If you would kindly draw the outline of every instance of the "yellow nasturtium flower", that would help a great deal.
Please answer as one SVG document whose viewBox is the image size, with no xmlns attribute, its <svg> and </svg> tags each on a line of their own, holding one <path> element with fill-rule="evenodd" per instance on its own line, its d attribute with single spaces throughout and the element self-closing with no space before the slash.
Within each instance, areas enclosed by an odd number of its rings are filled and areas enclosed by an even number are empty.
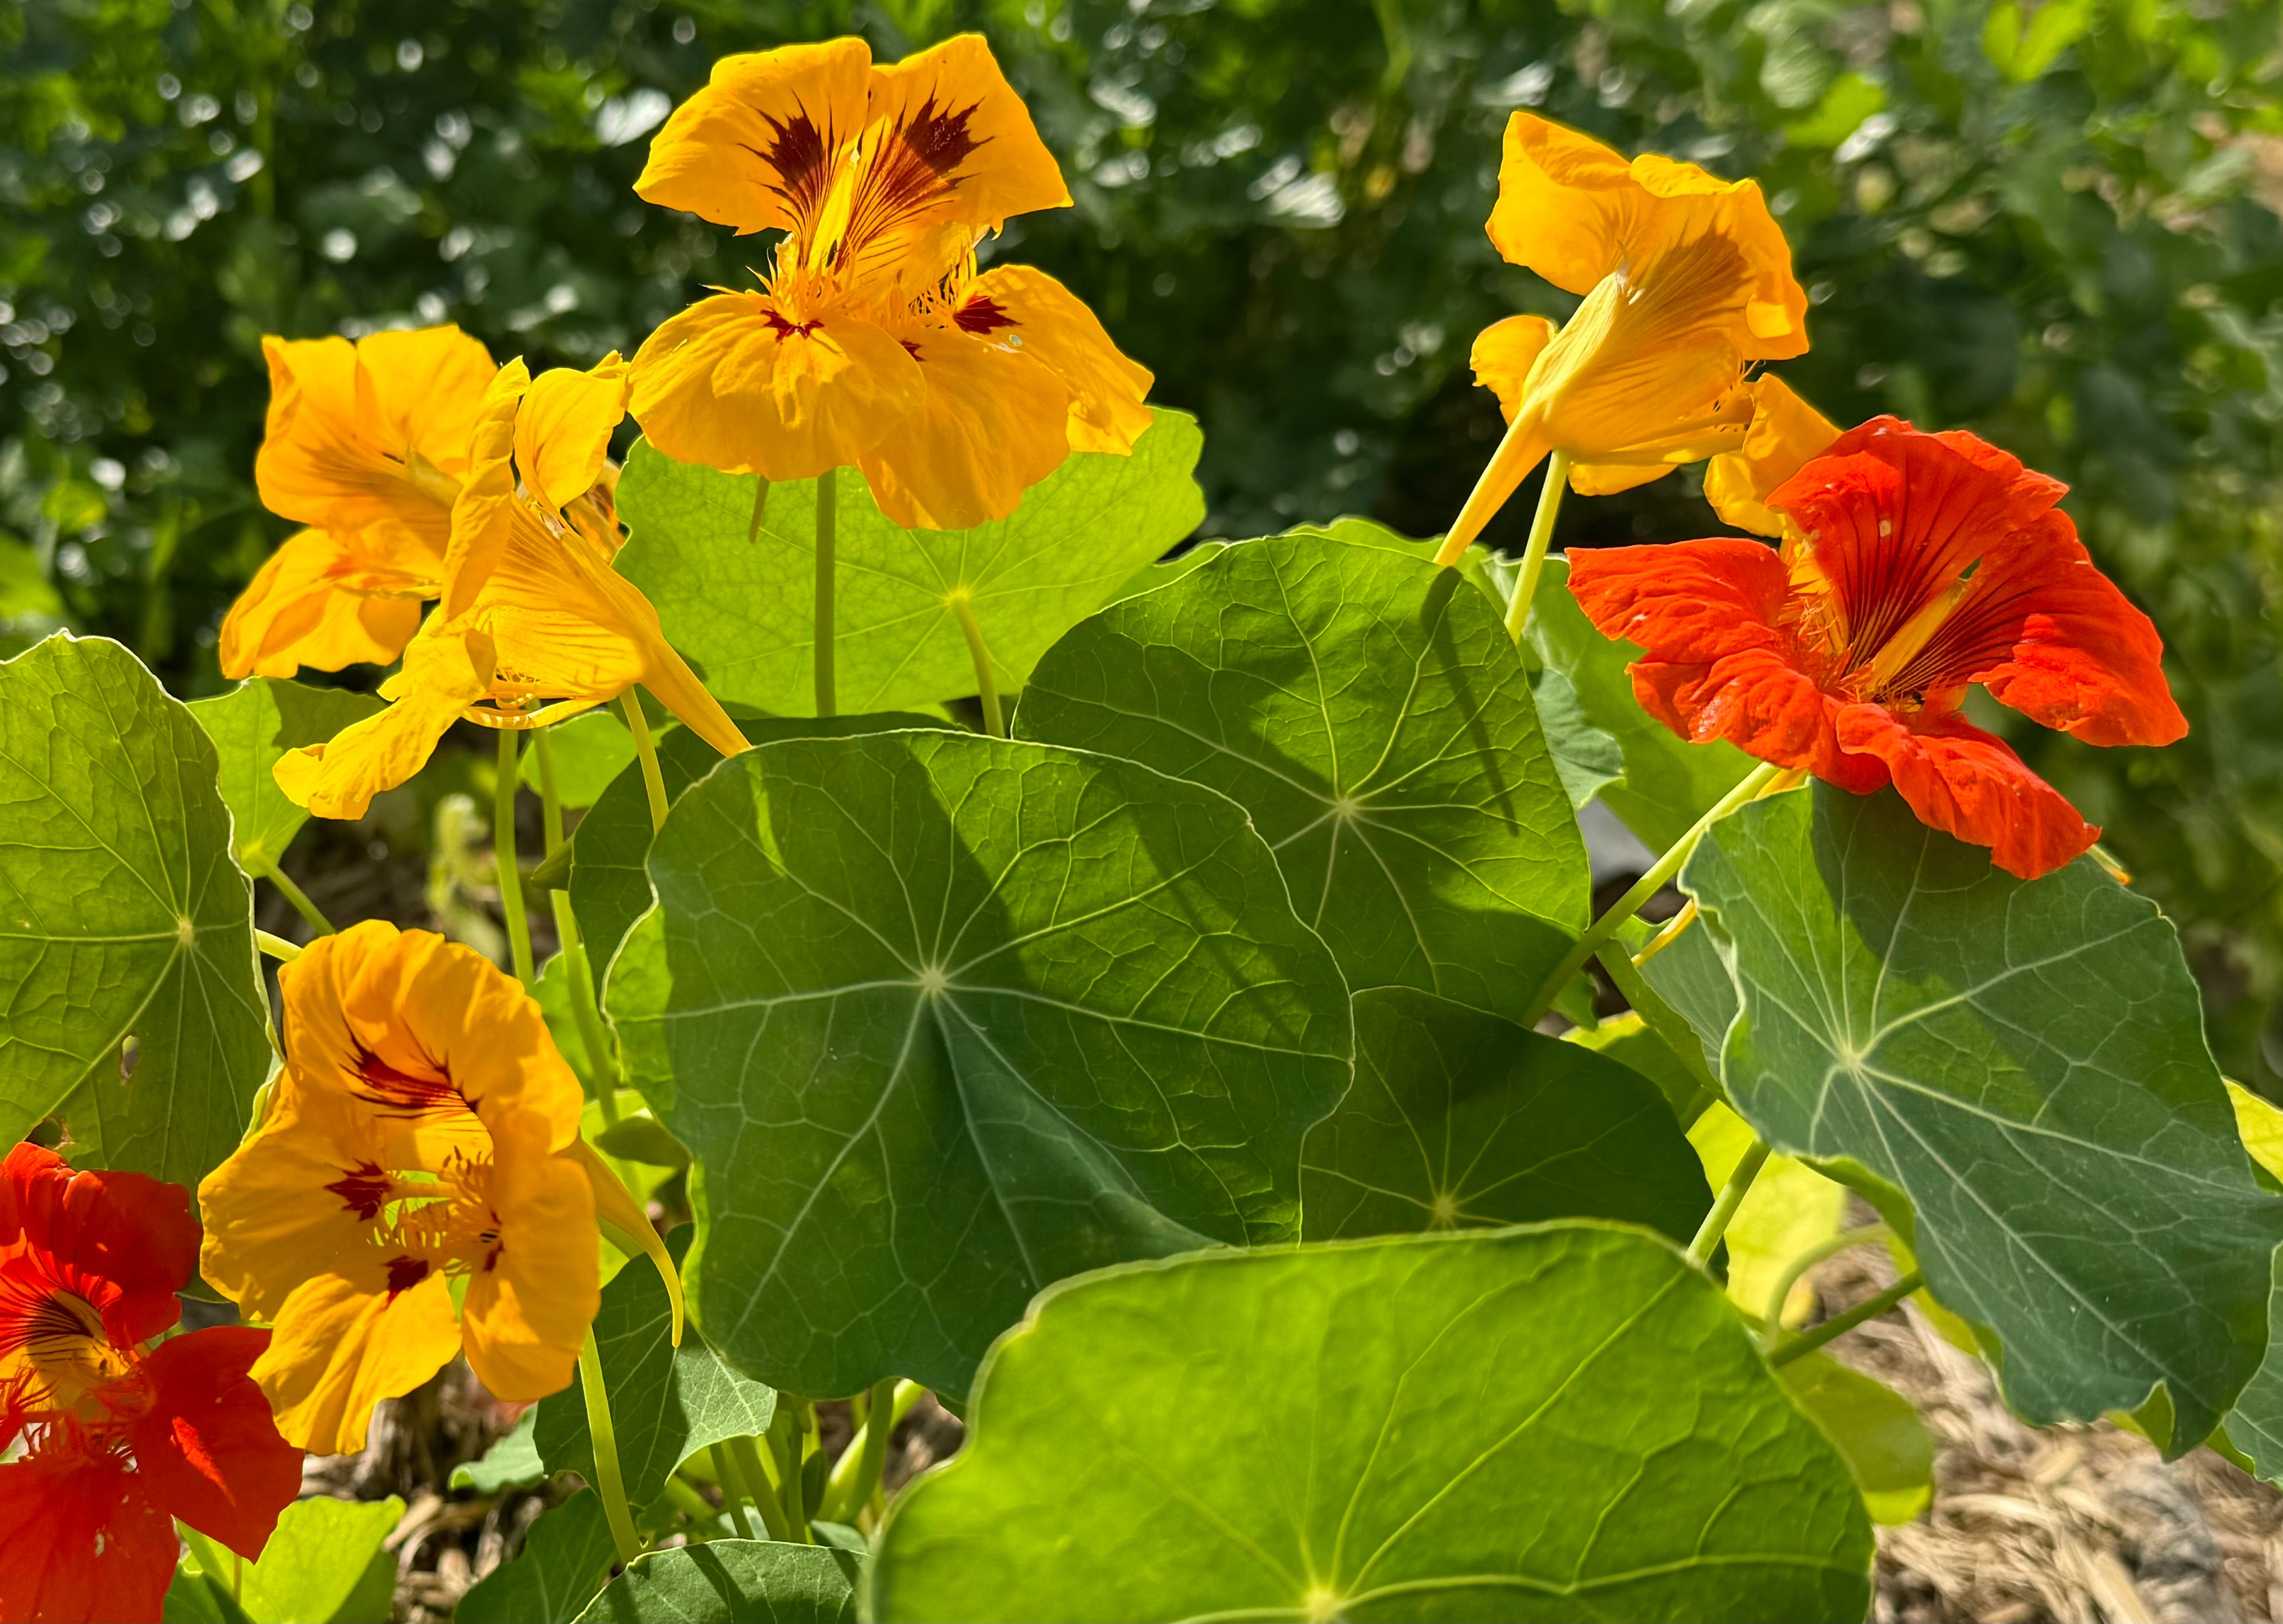
<svg viewBox="0 0 2283 1624">
<path fill-rule="evenodd" d="M 551 1041 L 538 1006 L 522 988 L 473 951 L 432 934 L 370 920 L 317 941 L 280 971 L 287 1059 L 261 1124 L 199 1188 L 206 1230 L 200 1269 L 252 1319 L 275 1327 L 269 1347 L 251 1369 L 289 1442 L 322 1455 L 361 1448 L 373 1403 L 410 1391 L 462 1351 L 488 1390 L 506 1401 L 533 1401 L 566 1386 L 599 1301 L 596 1164 L 579 1140 L 581 1087 Z"/>
<path fill-rule="evenodd" d="M 1714 456 L 1706 467 L 1705 496 L 1726 523 L 1770 537 L 1783 536 L 1783 521 L 1765 505 L 1766 497 L 1838 439 L 1842 430 L 1778 378 L 1765 374 L 1748 386 L 1755 405 L 1749 428 L 1738 449 Z"/>
<path fill-rule="evenodd" d="M 1695 165 L 1647 153 L 1629 162 L 1599 142 L 1525 112 L 1510 119 L 1489 235 L 1504 257 L 1585 298 L 1563 327 L 1531 315 L 1508 317 L 1481 332 L 1472 352 L 1477 380 L 1495 392 L 1510 427 L 1454 524 L 1439 558 L 1453 562 L 1532 469 L 1553 451 L 1571 458 L 1571 487 L 1583 494 L 1609 494 L 1658 477 L 1676 465 L 1740 449 L 1753 420 L 1754 399 L 1745 374 L 1753 363 L 1804 353 L 1806 298 L 1791 272 L 1789 251 L 1754 181 L 1722 182 Z"/>
<path fill-rule="evenodd" d="M 864 41 L 850 38 L 726 58 L 655 137 L 637 194 L 744 232 L 785 230 L 760 292 L 720 292 L 659 325 L 636 355 L 632 410 L 651 443 L 671 457 L 775 481 L 811 478 L 841 465 L 859 466 L 883 511 L 904 527 L 963 528 L 1004 515 L 1072 449 L 1126 454 L 1151 419 L 1143 402 L 1152 375 L 1120 354 L 1088 308 L 1050 277 L 1023 267 L 977 270 L 974 244 L 1014 215 L 1071 204 L 1059 169 L 980 36 L 960 35 L 888 67 L 874 65 Z"/>
<path fill-rule="evenodd" d="M 452 508 L 469 465 L 469 441 L 484 394 L 496 369 L 483 344 L 453 326 L 373 334 L 353 344 L 341 337 L 298 341 L 264 338 L 272 394 L 255 469 L 259 494 L 270 511 L 309 527 L 288 540 L 258 573 L 223 621 L 219 652 L 224 675 L 290 676 L 301 666 L 335 671 L 349 664 L 394 661 L 419 624 L 420 602 L 440 593 Z"/>
<path fill-rule="evenodd" d="M 421 769 L 455 719 L 517 730 L 547 724 L 612 699 L 639 683 L 714 748 L 728 755 L 748 747 L 734 723 L 665 639 L 655 608 L 612 566 L 619 539 L 607 450 L 611 433 L 626 414 L 627 367 L 614 354 L 587 373 L 559 368 L 534 380 L 519 358 L 501 368 L 479 411 L 464 488 L 453 508 L 440 605 L 404 651 L 403 668 L 379 690 L 391 705 L 324 743 L 285 754 L 273 768 L 275 779 L 293 801 L 324 817 L 360 817 L 375 793 L 405 782 Z"/>
</svg>

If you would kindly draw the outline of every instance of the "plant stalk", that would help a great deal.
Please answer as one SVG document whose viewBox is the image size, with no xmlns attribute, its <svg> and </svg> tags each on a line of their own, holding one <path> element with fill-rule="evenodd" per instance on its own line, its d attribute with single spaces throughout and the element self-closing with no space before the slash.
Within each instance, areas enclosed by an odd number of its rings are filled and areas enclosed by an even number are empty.
<svg viewBox="0 0 2283 1624">
<path fill-rule="evenodd" d="M 791 1536 L 797 1542 L 812 1543 L 810 1511 L 805 1498 L 805 1438 L 809 1429 L 805 1402 L 780 1394 L 767 1438 L 775 1460 L 777 1486 L 786 1521 L 794 1532 Z"/>
<path fill-rule="evenodd" d="M 990 652 L 975 614 L 969 589 L 962 585 L 945 600 L 959 623 L 967 644 L 974 668 L 986 732 L 994 737 L 1009 737 Z"/>
<path fill-rule="evenodd" d="M 621 707 L 635 743 L 646 792 L 654 836 L 662 826 L 669 808 L 661 770 L 658 760 L 654 742 L 636 691 L 630 687 L 621 697 Z"/>
<path fill-rule="evenodd" d="M 1571 459 L 1566 451 L 1551 451 L 1545 466 L 1543 483 L 1505 620 L 1508 631 L 1517 643 L 1522 639 L 1566 488 Z"/>
<path fill-rule="evenodd" d="M 1779 1368 L 1836 1339 L 1853 1328 L 1890 1311 L 1925 1284 L 1922 1274 L 1915 1269 L 1865 1302 L 1813 1327 L 1778 1347 L 1767 1355 L 1768 1363 Z"/>
<path fill-rule="evenodd" d="M 786 1517 L 779 1495 L 754 1440 L 747 1436 L 730 1441 L 729 1450 L 738 1466 L 748 1495 L 759 1513 L 770 1539 L 781 1542 L 804 1542 Z"/>
<path fill-rule="evenodd" d="M 335 934 L 334 927 L 302 889 L 277 864 L 271 863 L 263 874 L 304 919 L 308 922 L 319 935 Z"/>
<path fill-rule="evenodd" d="M 548 894 L 568 980 L 574 1022 L 585 1049 L 601 1113 L 606 1127 L 619 1121 L 616 1062 L 601 1016 L 589 965 L 568 892 L 556 888 Z M 563 818 L 551 745 L 551 728 L 536 732 L 535 745 L 541 772 L 545 852 L 551 858 L 564 844 Z"/>
<path fill-rule="evenodd" d="M 828 469 L 818 478 L 814 534 L 815 562 L 814 625 L 814 702 L 816 716 L 822 718 L 838 714 L 835 667 L 837 630 L 835 597 L 838 469 Z"/>
<path fill-rule="evenodd" d="M 899 1419 L 896 1401 L 900 1385 L 894 1378 L 884 1378 L 870 1389 L 864 1426 L 843 1454 L 827 1486 L 820 1515 L 825 1520 L 853 1524 L 859 1511 L 869 1502 L 882 1475 L 891 1435 Z"/>
<path fill-rule="evenodd" d="M 765 477 L 757 477 L 757 488 L 749 522 L 747 543 L 749 546 L 755 542 L 765 519 L 767 505 L 771 482 Z"/>
<path fill-rule="evenodd" d="M 710 1447 L 708 1453 L 717 1481 L 722 1492 L 724 1506 L 740 1538 L 754 1538 L 752 1522 L 745 1505 L 753 1496 L 736 1463 L 733 1452 L 724 1443 Z"/>
<path fill-rule="evenodd" d="M 1765 1319 L 1765 1344 L 1772 1347 L 1783 1337 L 1782 1316 L 1784 1308 L 1796 1283 L 1820 1261 L 1852 1247 L 1890 1238 L 1893 1231 L 1882 1222 L 1840 1232 L 1804 1249 L 1788 1263 L 1772 1294 Z"/>
<path fill-rule="evenodd" d="M 261 952 L 283 963 L 288 963 L 299 957 L 303 951 L 302 948 L 281 937 L 257 928 L 254 932 L 255 944 Z"/>
<path fill-rule="evenodd" d="M 613 1542 L 621 1564 L 631 1562 L 642 1550 L 627 1499 L 598 1347 L 590 1327 L 584 1339 L 578 1362 L 597 1480 L 594 1486 L 604 1504 Z"/>
<path fill-rule="evenodd" d="M 513 972 L 527 990 L 537 985 L 517 848 L 515 821 L 519 734 L 517 730 L 500 728 L 494 814 L 494 844 L 502 909 L 507 928 Z"/>
<path fill-rule="evenodd" d="M 1756 1136 L 1720 1192 L 1689 1246 L 1687 1254 L 1691 1261 L 1702 1266 L 1708 1261 L 1750 1189 L 1770 1153 L 1769 1146 Z"/>
</svg>

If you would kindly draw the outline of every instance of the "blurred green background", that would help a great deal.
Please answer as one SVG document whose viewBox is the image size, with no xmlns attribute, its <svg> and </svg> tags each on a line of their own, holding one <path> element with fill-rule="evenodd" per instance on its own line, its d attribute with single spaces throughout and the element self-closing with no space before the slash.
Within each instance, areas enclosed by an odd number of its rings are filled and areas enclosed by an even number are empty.
<svg viewBox="0 0 2283 1624">
<path fill-rule="evenodd" d="M 1811 293 L 1812 351 L 1785 375 L 1843 424 L 1891 410 L 1929 427 L 1970 426 L 2074 485 L 2069 506 L 2105 565 L 2159 621 L 2193 733 L 2169 752 L 2096 752 L 2027 728 L 2014 735 L 2182 925 L 2228 1069 L 2283 1093 L 2283 703 L 2272 613 L 2282 584 L 2283 8 L 2221 0 L 19 0 L 0 10 L 0 652 L 61 621 L 128 641 L 183 696 L 215 689 L 214 631 L 230 597 L 289 527 L 260 511 L 249 479 L 267 390 L 258 340 L 452 320 L 537 367 L 626 350 L 706 284 L 743 284 L 753 248 L 632 196 L 651 130 L 723 53 L 858 30 L 887 59 L 966 27 L 985 30 L 1066 170 L 1077 207 L 1015 222 L 996 250 L 1061 275 L 1158 377 L 1157 398 L 1203 418 L 1210 533 L 1239 537 L 1356 511 L 1423 535 L 1442 528 L 1496 437 L 1496 410 L 1465 371 L 1473 332 L 1515 308 L 1563 315 L 1571 301 L 1498 260 L 1483 235 L 1505 116 L 1526 105 L 1605 137 L 1762 179 Z M 1561 545 L 1712 531 L 1694 469 L 1621 498 L 1567 504 Z M 1492 535 L 1519 543 L 1528 490 Z"/>
</svg>

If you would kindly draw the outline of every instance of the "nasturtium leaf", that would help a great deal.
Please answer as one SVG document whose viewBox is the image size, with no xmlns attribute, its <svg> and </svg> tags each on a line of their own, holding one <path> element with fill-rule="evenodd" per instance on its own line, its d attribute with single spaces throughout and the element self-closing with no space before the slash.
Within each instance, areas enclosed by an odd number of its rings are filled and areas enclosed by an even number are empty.
<svg viewBox="0 0 2283 1624">
<path fill-rule="evenodd" d="M 962 1453 L 891 1506 L 869 1574 L 869 1612 L 878 1620 L 1860 1620 L 1869 1604 L 1870 1527 L 1843 1464 L 1772 1376 L 1716 1287 L 1665 1241 L 1617 1225 L 1563 1224 L 1187 1257 L 1104 1271 L 1049 1288 L 985 1362 Z"/>
<path fill-rule="evenodd" d="M 596 1491 L 584 1490 L 541 1515 L 526 1532 L 521 1552 L 470 1588 L 453 1613 L 453 1624 L 570 1624 L 604 1586 L 617 1559 L 605 1511 Z"/>
<path fill-rule="evenodd" d="M 609 784 L 637 761 L 637 750 L 631 730 L 611 710 L 595 710 L 553 726 L 544 732 L 552 758 L 558 802 L 566 808 L 590 808 Z M 521 754 L 518 766 L 519 782 L 534 795 L 543 794 L 545 774 L 535 739 Z M 662 747 L 666 738 L 679 730 L 670 722 L 652 724 L 653 748 Z"/>
<path fill-rule="evenodd" d="M 1562 1040 L 1599 1053 L 1629 1068 L 1652 1081 L 1663 1095 L 1679 1124 L 1685 1128 L 1695 1122 L 1717 1097 L 1693 1068 L 1635 1011 L 1609 1018 L 1593 1027 L 1576 1027 L 1562 1035 Z"/>
<path fill-rule="evenodd" d="M 627 930 L 654 901 L 644 864 L 653 834 L 647 792 L 638 761 L 623 770 L 599 795 L 574 833 L 569 891 L 588 956 L 599 986 Z M 834 737 L 899 729 L 943 727 L 942 722 L 911 713 L 879 713 L 826 719 L 787 718 L 740 722 L 746 738 L 758 744 L 791 737 Z M 657 745 L 661 777 L 669 804 L 692 782 L 711 771 L 723 758 L 695 733 L 677 728 Z"/>
<path fill-rule="evenodd" d="M 1548 558 L 1535 590 L 1525 634 L 1544 665 L 1567 679 L 1583 722 L 1614 739 L 1622 761 L 1623 779 L 1601 788 L 1599 798 L 1654 849 L 1666 849 L 1757 764 L 1752 758 L 1728 743 L 1690 744 L 1648 714 L 1635 698 L 1625 666 L 1640 653 L 1633 644 L 1604 637 L 1592 626 L 1568 589 L 1566 558 Z"/>
<path fill-rule="evenodd" d="M 284 1508 L 258 1560 L 245 1565 L 236 1576 L 239 1604 L 253 1624 L 386 1624 L 390 1615 L 396 1575 L 394 1558 L 383 1543 L 402 1519 L 405 1502 L 394 1496 L 378 1502 L 355 1502 L 317 1496 L 297 1501 Z"/>
<path fill-rule="evenodd" d="M 2002 1344 L 1999 1376 L 2010 1402 L 2036 1424 L 2138 1409 L 2162 1383 L 2178 1421 L 2170 1446 L 2184 1450 L 2211 1431 L 2259 1363 L 2266 1343 L 2271 1253 L 2283 1235 L 2283 1200 L 2257 1188 L 2203 1036 L 2200 997 L 2170 923 L 2087 860 L 2026 884 L 1992 867 L 1985 852 L 1923 827 L 1892 792 L 1860 798 L 1819 785 L 1749 804 L 1718 824 L 1683 871 L 1741 998 L 1723 1050 L 1723 1077 L 1734 1108 L 1779 1152 L 1826 1160 L 1876 1199 L 1908 1198 L 1908 1237 L 1935 1295 Z"/>
<path fill-rule="evenodd" d="M 1664 1015 L 1677 1016 L 1686 1024 L 1708 1080 L 1718 1081 L 1724 1042 L 1739 1008 L 1736 988 L 1711 933 L 1691 925 L 1634 972 L 1664 1010 L 1640 1010 L 1647 1020 Z M 1671 1029 L 1669 1019 L 1663 1023 L 1672 1050 L 1687 1063 L 1691 1039 Z M 1651 933 L 1640 931 L 1634 950 Z"/>
<path fill-rule="evenodd" d="M 1071 631 L 1040 662 L 1017 715 L 1019 736 L 1110 753 L 1212 786 L 1242 803 L 1278 857 L 1299 915 L 1325 937 L 1352 986 L 1411 985 L 1497 1014 L 1519 1014 L 1586 921 L 1589 877 L 1584 845 L 1534 712 L 1520 659 L 1487 598 L 1461 577 L 1402 550 L 1298 532 L 1231 546 L 1173 585 L 1114 605 Z"/>
<path fill-rule="evenodd" d="M 188 708 L 214 743 L 218 756 L 218 789 L 234 820 L 233 855 L 251 875 L 269 872 L 310 815 L 277 787 L 271 771 L 277 761 L 294 749 L 330 739 L 351 724 L 379 712 L 384 703 L 375 696 L 339 689 L 313 687 L 278 678 L 254 677 L 223 695 L 189 702 Z"/>
<path fill-rule="evenodd" d="M 641 1555 L 578 1615 L 578 1624 L 853 1624 L 857 1617 L 856 1587 L 862 1563 L 856 1554 L 836 1547 L 722 1539 Z"/>
<path fill-rule="evenodd" d="M 645 1265 L 621 1269 L 605 1286 L 593 1331 L 610 1399 L 623 1481 L 631 1503 L 645 1506 L 663 1494 L 666 1480 L 686 1456 L 721 1441 L 764 1433 L 775 1411 L 775 1395 L 769 1387 L 734 1373 L 717 1357 L 695 1326 L 686 1326 L 680 1348 L 672 1344 L 671 1301 L 655 1269 Z M 583 1399 L 576 1385 L 540 1401 L 534 1442 L 549 1471 L 574 1470 L 592 1480 L 595 1467 Z M 690 1245 L 686 1230 L 669 1238 L 669 1250 L 680 1255 Z"/>
<path fill-rule="evenodd" d="M 1382 988 L 1355 995 L 1356 1081 L 1334 1113 L 1310 1131 L 1302 1157 L 1303 1238 L 1313 1241 L 1495 1225 L 1558 1217 L 1598 1217 L 1637 1222 L 1687 1242 L 1711 1202 L 1697 1158 L 1656 1087 L 1625 1066 L 1503 1019 L 1411 988 Z"/>
<path fill-rule="evenodd" d="M 1047 646 L 1190 533 L 1204 517 L 1204 500 L 1192 475 L 1203 440 L 1192 418 L 1161 410 L 1128 457 L 1079 453 L 1029 491 L 1008 518 L 960 532 L 903 531 L 878 511 L 861 477 L 847 470 L 836 476 L 836 690 L 843 713 L 917 706 L 978 691 L 972 658 L 953 605 L 963 593 L 986 642 L 1002 692 L 1017 690 Z M 814 711 L 815 480 L 773 484 L 758 535 L 752 532 L 758 480 L 675 462 L 637 441 L 618 488 L 618 508 L 630 532 L 618 566 L 657 606 L 666 634 L 721 699 L 778 715 Z"/>
<path fill-rule="evenodd" d="M 2264 1359 L 2225 1423 L 2225 1439 L 2251 1463 L 2251 1468 L 2269 1482 L 2283 1481 L 2283 1279 L 2278 1279 L 2270 1303 L 2270 1338 Z M 2283 1111 L 2232 1080 L 2226 1086 L 2242 1143 L 2266 1189 L 2283 1182 Z"/>
<path fill-rule="evenodd" d="M 15 1143 L 44 1117 L 60 1118 L 82 1166 L 127 1168 L 193 1186 L 238 1144 L 252 1096 L 269 1074 L 268 1004 L 253 954 L 251 884 L 230 859 L 230 815 L 216 786 L 217 753 L 199 723 L 117 643 L 57 635 L 0 667 L 0 1143 Z"/>
<path fill-rule="evenodd" d="M 1847 1464 L 1874 1520 L 1897 1526 L 1913 1521 L 1932 1500 L 1934 1441 L 1915 1407 L 1905 1397 L 1874 1378 L 1850 1369 L 1819 1350 L 1812 1350 L 1782 1366 L 1779 1374 L 1796 1401 L 1817 1423 Z"/>
<path fill-rule="evenodd" d="M 987 1345 L 1041 1285 L 1090 1267 L 1206 1245 L 1289 1241 L 1297 1232 L 1299 1141 L 1348 1086 L 1352 1040 L 1346 989 L 1329 953 L 1294 916 L 1274 858 L 1237 806 L 1210 791 L 1110 758 L 966 734 L 913 731 L 771 744 L 740 757 L 683 792 L 650 854 L 659 906 L 630 932 L 611 976 L 611 1010 L 655 1113 L 698 1159 L 691 1184 L 707 1227 L 692 1265 L 697 1316 L 736 1364 L 798 1394 L 845 1395 L 893 1374 L 959 1394 Z"/>
<path fill-rule="evenodd" d="M 495 1494 L 505 1488 L 535 1483 L 547 1474 L 534 1436 L 537 1417 L 536 1408 L 526 1409 L 513 1430 L 495 1441 L 479 1459 L 455 1466 L 448 1483 L 452 1488 L 470 1488 L 481 1495 Z"/>
<path fill-rule="evenodd" d="M 1727 1294 L 1740 1309 L 1757 1319 L 1765 1317 L 1788 1265 L 1809 1248 L 1838 1235 L 1845 1221 L 1846 1188 L 1789 1157 L 1772 1153 L 1765 1161 L 1724 1233 Z M 1698 1116 L 1687 1133 L 1712 1189 L 1724 1188 L 1754 1140 L 1753 1129 L 1724 1104 L 1713 1101 Z M 1786 1293 L 1786 1323 L 1796 1323 L 1814 1305 L 1813 1287 L 1801 1280 Z"/>
</svg>

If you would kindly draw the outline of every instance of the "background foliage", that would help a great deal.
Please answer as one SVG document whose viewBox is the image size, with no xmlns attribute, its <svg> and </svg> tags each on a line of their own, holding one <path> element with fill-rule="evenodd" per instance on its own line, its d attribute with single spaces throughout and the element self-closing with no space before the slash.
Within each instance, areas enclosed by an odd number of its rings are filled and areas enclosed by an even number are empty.
<svg viewBox="0 0 2283 1624">
<path fill-rule="evenodd" d="M 1473 332 L 1515 308 L 1562 313 L 1567 299 L 1499 262 L 1482 234 L 1506 113 L 1529 105 L 1630 149 L 1648 146 L 1764 180 L 1813 298 L 1812 351 L 1787 375 L 1841 422 L 1890 409 L 1930 427 L 1972 426 L 2076 486 L 2069 506 L 2104 562 L 2162 624 L 2194 733 L 2167 753 L 2094 753 L 2042 732 L 2018 741 L 2076 798 L 2188 934 L 2225 1066 L 2274 1091 L 2283 1069 L 2283 701 L 2271 611 L 2283 587 L 2283 121 L 2277 8 L 2212 0 L 31 0 L 0 19 L 0 613 L 7 652 L 59 621 L 125 639 L 186 696 L 214 691 L 214 632 L 230 597 L 287 528 L 255 504 L 249 478 L 266 390 L 258 339 L 456 320 L 505 355 L 579 364 L 635 343 L 705 284 L 741 284 L 756 252 L 632 197 L 650 130 L 722 53 L 856 28 L 886 58 L 968 26 L 986 30 L 1068 173 L 1077 207 L 1016 223 L 1001 246 L 1070 280 L 1205 430 L 1206 534 L 1249 535 L 1352 510 L 1428 535 L 1454 511 L 1498 426 L 1464 364 Z M 1568 505 L 1562 543 L 1691 535 L 1711 527 L 1687 472 L 1624 498 Z"/>
</svg>

